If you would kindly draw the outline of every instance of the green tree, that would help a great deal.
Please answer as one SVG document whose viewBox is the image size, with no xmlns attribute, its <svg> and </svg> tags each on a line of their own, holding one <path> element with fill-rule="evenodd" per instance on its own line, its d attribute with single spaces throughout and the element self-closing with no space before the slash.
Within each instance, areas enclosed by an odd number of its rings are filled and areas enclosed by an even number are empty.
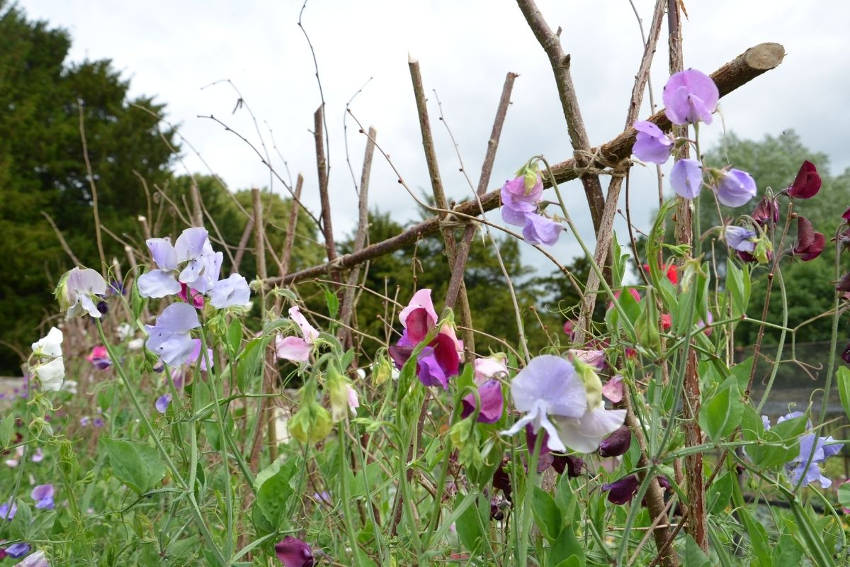
<svg viewBox="0 0 850 567">
<path fill-rule="evenodd" d="M 67 31 L 49 27 L 45 21 L 29 21 L 20 8 L 0 0 L 0 108 L 0 132 L 0 191 L 4 197 L 0 202 L 0 256 L 4 258 L 0 283 L 0 320 L 5 321 L 0 334 L 0 373 L 16 373 L 21 360 L 14 350 L 25 354 L 38 332 L 37 327 L 46 313 L 55 311 L 50 293 L 59 275 L 74 264 L 64 252 L 42 212 L 51 215 L 80 262 L 97 268 L 100 264 L 96 246 L 92 208 L 93 200 L 80 137 L 80 107 L 83 112 L 90 161 L 96 186 L 102 224 L 115 235 L 141 241 L 141 229 L 135 217 L 148 206 L 139 176 L 151 187 L 163 184 L 169 176 L 173 131 L 159 131 L 156 115 L 164 108 L 149 97 L 127 98 L 128 85 L 106 60 L 70 64 L 66 60 L 71 41 Z M 124 257 L 123 245 L 104 233 L 105 258 Z M 153 115 L 137 107 L 151 109 Z"/>
</svg>

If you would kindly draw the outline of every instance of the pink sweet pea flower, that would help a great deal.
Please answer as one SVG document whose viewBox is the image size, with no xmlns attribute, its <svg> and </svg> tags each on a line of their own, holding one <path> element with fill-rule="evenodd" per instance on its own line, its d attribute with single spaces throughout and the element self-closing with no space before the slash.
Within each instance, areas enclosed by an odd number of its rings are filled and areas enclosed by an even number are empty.
<svg viewBox="0 0 850 567">
<path fill-rule="evenodd" d="M 309 356 L 312 351 L 314 341 L 318 338 L 320 332 L 310 325 L 297 306 L 293 306 L 289 310 L 290 319 L 297 324 L 303 337 L 290 336 L 284 337 L 277 335 L 275 339 L 275 350 L 277 358 L 281 358 L 295 362 L 305 362 L 309 360 Z"/>
<path fill-rule="evenodd" d="M 106 347 L 102 345 L 98 345 L 92 348 L 92 352 L 85 359 L 98 369 L 105 369 L 111 367 L 111 362 Z"/>
</svg>

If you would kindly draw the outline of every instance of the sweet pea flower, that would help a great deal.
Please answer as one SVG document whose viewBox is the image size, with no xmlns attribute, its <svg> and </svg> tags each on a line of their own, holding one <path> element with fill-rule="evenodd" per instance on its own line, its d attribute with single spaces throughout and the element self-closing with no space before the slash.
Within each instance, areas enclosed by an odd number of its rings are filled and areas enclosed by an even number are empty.
<svg viewBox="0 0 850 567">
<path fill-rule="evenodd" d="M 191 303 L 196 309 L 203 309 L 205 302 L 204 295 L 191 288 L 184 283 L 180 283 L 180 290 L 178 293 L 178 297 L 187 303 Z"/>
<path fill-rule="evenodd" d="M 810 433 L 800 437 L 800 449 L 798 455 L 784 466 L 791 482 L 803 486 L 816 482 L 820 484 L 823 489 L 831 486 L 832 481 L 821 473 L 820 466 L 826 459 L 839 453 L 844 446 L 830 436 L 822 437 Z M 776 423 L 803 416 L 803 412 L 795 411 L 778 418 Z M 771 425 L 769 417 L 762 415 L 762 421 L 765 429 L 769 430 Z M 810 421 L 806 427 L 811 428 Z"/>
<path fill-rule="evenodd" d="M 297 306 L 294 306 L 289 309 L 289 314 L 292 321 L 296 323 L 300 330 L 303 338 L 294 336 L 283 337 L 278 334 L 275 339 L 275 350 L 277 358 L 281 358 L 295 362 L 305 362 L 309 360 L 309 356 L 312 351 L 314 341 L 319 337 L 319 331 L 310 325 Z"/>
<path fill-rule="evenodd" d="M 291 536 L 287 536 L 283 539 L 275 544 L 275 553 L 278 560 L 286 567 L 313 567 L 314 563 L 313 553 L 310 546 L 305 542 Z"/>
<path fill-rule="evenodd" d="M 762 226 L 767 225 L 775 225 L 779 220 L 779 206 L 775 197 L 769 197 L 765 195 L 761 200 L 752 213 L 751 216 L 755 222 Z"/>
<path fill-rule="evenodd" d="M 610 401 L 614 403 L 619 403 L 624 398 L 624 387 L 622 375 L 617 374 L 610 379 L 603 386 L 601 391 L 603 396 Z"/>
<path fill-rule="evenodd" d="M 823 234 L 814 231 L 812 224 L 809 220 L 802 216 L 798 216 L 797 239 L 796 245 L 791 252 L 804 261 L 809 261 L 820 255 L 825 245 L 825 238 Z"/>
<path fill-rule="evenodd" d="M 155 409 L 161 414 L 165 414 L 169 405 L 170 405 L 172 398 L 171 394 L 166 393 L 156 399 L 155 404 Z"/>
<path fill-rule="evenodd" d="M 31 370 L 38 379 L 44 391 L 57 391 L 61 390 L 65 374 L 64 362 L 62 355 L 61 344 L 63 340 L 63 334 L 58 328 L 52 327 L 47 335 L 32 344 L 32 349 L 36 362 L 30 365 Z"/>
<path fill-rule="evenodd" d="M 51 567 L 43 551 L 39 550 L 28 556 L 18 563 L 17 563 L 15 567 Z"/>
<path fill-rule="evenodd" d="M 511 383 L 511 395 L 516 408 L 526 414 L 515 422 L 513 426 L 502 434 L 514 435 L 527 424 L 532 424 L 534 433 L 542 427 L 548 434 L 547 446 L 550 450 L 562 452 L 566 451 L 566 446 L 554 424 L 550 421 L 549 416 L 560 416 L 576 419 L 581 419 L 587 409 L 587 399 L 584 385 L 578 377 L 573 364 L 563 358 L 552 355 L 541 355 L 530 360 L 527 366 L 516 375 Z"/>
<path fill-rule="evenodd" d="M 672 74 L 663 90 L 663 101 L 665 105 L 665 114 L 673 124 L 682 125 L 689 123 L 694 124 L 701 121 L 707 124 L 712 124 L 712 114 L 716 109 L 719 98 L 719 92 L 713 80 L 702 72 L 693 69 L 689 69 Z"/>
<path fill-rule="evenodd" d="M 495 378 L 501 375 L 507 375 L 508 371 L 506 364 L 506 356 L 502 353 L 498 353 L 489 357 L 483 358 L 476 358 L 474 362 L 474 378 L 477 383 L 482 383 L 487 380 Z"/>
<path fill-rule="evenodd" d="M 504 403 L 501 385 L 498 380 L 493 379 L 489 379 L 478 385 L 478 398 L 480 401 L 480 406 L 477 421 L 483 423 L 495 423 L 502 417 Z M 474 394 L 469 394 L 461 400 L 463 405 L 462 414 L 463 419 L 474 413 L 476 406 L 476 398 Z"/>
<path fill-rule="evenodd" d="M 814 164 L 806 159 L 801 166 L 795 179 L 792 185 L 787 189 L 787 193 L 790 197 L 803 199 L 807 199 L 817 194 L 822 185 L 822 181 L 818 173 Z"/>
<path fill-rule="evenodd" d="M 170 366 L 176 366 L 188 362 L 200 342 L 199 339 L 191 339 L 190 330 L 201 326 L 196 310 L 187 303 L 175 303 L 166 307 L 156 320 L 156 326 L 146 325 L 146 329 L 149 335 L 146 345 L 148 349 L 158 355 L 162 362 Z"/>
<path fill-rule="evenodd" d="M 3 503 L 0 507 L 0 519 L 4 519 L 10 521 L 13 519 L 17 511 L 17 506 L 15 502 L 11 500 L 11 503 Z"/>
<path fill-rule="evenodd" d="M 93 317 L 100 318 L 101 314 L 94 299 L 100 300 L 98 296 L 102 296 L 106 293 L 107 285 L 102 276 L 93 269 L 76 267 L 62 275 L 54 293 L 62 309 L 66 309 L 66 316 L 70 318 L 84 311 Z"/>
<path fill-rule="evenodd" d="M 632 474 L 624 477 L 612 483 L 603 484 L 600 490 L 608 492 L 607 498 L 609 502 L 619 505 L 627 504 L 634 497 L 638 490 L 640 484 L 636 475 Z"/>
<path fill-rule="evenodd" d="M 502 203 L 502 216 L 506 223 L 522 226 L 525 222 L 525 214 L 536 212 L 538 203 L 542 197 L 543 186 L 542 179 L 539 174 L 525 174 L 505 182 L 500 192 Z"/>
<path fill-rule="evenodd" d="M 7 556 L 14 558 L 20 558 L 26 555 L 31 551 L 31 547 L 28 543 L 24 542 L 18 542 L 6 548 L 6 552 Z"/>
<path fill-rule="evenodd" d="M 232 274 L 226 279 L 220 280 L 215 283 L 209 291 L 210 301 L 213 306 L 219 309 L 235 306 L 244 307 L 251 307 L 250 293 L 250 289 L 245 278 L 238 274 Z"/>
<path fill-rule="evenodd" d="M 756 232 L 747 229 L 742 227 L 734 226 L 729 225 L 725 229 L 725 237 L 727 244 L 734 250 L 742 252 L 754 252 L 755 248 L 755 240 L 757 236 Z"/>
<path fill-rule="evenodd" d="M 460 357 L 463 348 L 462 342 L 457 339 L 453 326 L 446 322 L 429 344 L 420 351 L 417 360 L 417 376 L 424 386 L 440 385 L 444 389 L 448 389 L 448 380 L 459 373 Z M 423 341 L 436 326 L 438 318 L 432 302 L 430 289 L 423 289 L 416 292 L 408 305 L 400 313 L 399 318 L 404 328 L 402 335 L 398 342 L 389 348 L 389 353 L 397 369 L 401 369 L 410 357 L 416 346 Z"/>
<path fill-rule="evenodd" d="M 217 280 L 224 254 L 212 250 L 206 229 L 198 227 L 184 229 L 173 246 L 169 238 L 150 238 L 146 242 L 157 268 L 140 276 L 137 282 L 140 296 L 158 298 L 179 293 L 181 289 L 180 283 L 187 284 L 190 288 L 205 294 Z"/>
<path fill-rule="evenodd" d="M 604 406 L 601 381 L 592 367 L 575 357 L 573 363 L 576 373 L 585 390 L 586 409 L 581 416 L 558 415 L 554 419 L 560 438 L 566 446 L 580 453 L 589 453 L 595 451 L 599 446 L 602 440 L 622 426 L 625 420 L 626 410 L 607 410 Z"/>
<path fill-rule="evenodd" d="M 716 188 L 716 193 L 718 201 L 725 206 L 734 207 L 739 207 L 747 203 L 756 195 L 757 189 L 755 181 L 747 172 L 736 169 L 732 169 L 723 174 Z"/>
<path fill-rule="evenodd" d="M 525 223 L 523 229 L 523 235 L 526 241 L 533 244 L 539 244 L 554 245 L 558 240 L 563 228 L 560 224 L 542 215 L 534 213 L 529 213 L 525 215 Z"/>
<path fill-rule="evenodd" d="M 661 273 L 665 273 L 668 280 L 674 285 L 678 285 L 678 269 L 676 265 L 671 263 L 660 266 Z M 648 275 L 651 269 L 649 264 L 643 264 L 643 269 Z"/>
<path fill-rule="evenodd" d="M 602 458 L 610 457 L 614 457 L 622 455 L 629 449 L 631 441 L 631 433 L 627 425 L 623 425 L 607 437 L 599 444 L 598 453 Z"/>
<path fill-rule="evenodd" d="M 32 499 L 36 502 L 35 508 L 40 509 L 54 509 L 54 488 L 52 484 L 37 485 L 32 491 L 31 494 Z"/>
<path fill-rule="evenodd" d="M 552 454 L 548 447 L 548 433 L 543 429 L 543 439 L 540 451 L 537 468 L 537 472 L 540 473 L 551 467 L 559 474 L 563 474 L 566 470 L 569 478 L 575 478 L 581 476 L 581 472 L 585 465 L 584 461 L 579 457 L 574 455 L 556 454 Z M 536 434 L 531 424 L 526 424 L 525 431 L 526 435 L 527 447 L 532 448 L 536 446 Z"/>
<path fill-rule="evenodd" d="M 90 362 L 95 367 L 102 370 L 111 367 L 111 362 L 106 347 L 102 345 L 96 345 L 92 350 L 90 354 L 86 356 L 86 360 Z"/>
<path fill-rule="evenodd" d="M 703 176 L 702 164 L 697 160 L 693 159 L 680 159 L 675 162 L 670 174 L 670 183 L 677 195 L 687 199 L 695 199 L 700 193 L 702 184 Z"/>
<path fill-rule="evenodd" d="M 651 122 L 645 121 L 636 121 L 633 126 L 637 132 L 636 141 L 632 148 L 632 152 L 640 161 L 662 164 L 667 161 L 672 151 L 673 145 L 673 139 L 666 135 L 658 126 Z"/>
</svg>

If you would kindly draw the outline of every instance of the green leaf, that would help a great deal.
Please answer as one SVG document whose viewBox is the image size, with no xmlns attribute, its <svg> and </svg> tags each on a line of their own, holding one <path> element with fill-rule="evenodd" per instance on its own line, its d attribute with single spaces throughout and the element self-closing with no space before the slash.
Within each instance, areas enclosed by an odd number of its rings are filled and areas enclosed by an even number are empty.
<svg viewBox="0 0 850 567">
<path fill-rule="evenodd" d="M 487 519 L 481 517 L 479 506 L 474 505 L 476 501 L 481 495 L 469 494 L 464 497 L 458 494 L 455 511 L 462 510 L 455 522 L 455 525 L 459 540 L 463 546 L 473 554 L 477 553 L 481 548 L 485 535 L 483 528 L 486 524 Z"/>
<path fill-rule="evenodd" d="M 746 313 L 746 309 L 750 300 L 751 285 L 749 271 L 746 267 L 742 269 L 737 266 L 734 262 L 730 261 L 727 264 L 726 288 L 730 296 L 730 304 L 732 313 L 732 317 L 736 318 Z"/>
<path fill-rule="evenodd" d="M 237 369 L 237 383 L 241 391 L 245 392 L 249 390 L 252 381 L 261 374 L 264 350 L 268 340 L 262 337 L 249 340 L 244 349 L 239 356 L 239 361 Z"/>
<path fill-rule="evenodd" d="M 290 481 L 296 469 L 295 461 L 291 459 L 281 463 L 277 461 L 259 473 L 257 477 L 258 490 L 256 499 L 253 505 L 253 515 L 254 523 L 261 535 L 281 529 L 286 519 L 285 514 L 289 500 L 293 493 Z"/>
<path fill-rule="evenodd" d="M 339 310 L 339 299 L 337 295 L 331 290 L 327 287 L 323 286 L 324 295 L 330 319 L 334 319 L 337 317 Z"/>
<path fill-rule="evenodd" d="M 689 534 L 685 534 L 686 541 L 683 565 L 690 567 L 704 567 L 712 565 L 708 557 Z"/>
<path fill-rule="evenodd" d="M 9 447 L 14 431 L 15 417 L 11 412 L 0 421 L 0 447 L 5 449 Z"/>
<path fill-rule="evenodd" d="M 118 479 L 141 495 L 163 479 L 166 473 L 166 468 L 160 459 L 159 454 L 155 448 L 145 445 L 140 442 L 133 442 L 104 438 L 101 442 L 109 458 L 113 473 Z"/>
<path fill-rule="evenodd" d="M 562 525 L 562 520 L 560 511 L 551 495 L 539 487 L 535 486 L 534 489 L 532 503 L 532 510 L 537 526 L 541 532 L 550 542 L 555 541 L 561 533 Z"/>
<path fill-rule="evenodd" d="M 749 535 L 753 554 L 758 559 L 759 563 L 762 567 L 768 567 L 772 565 L 771 556 L 771 551 L 766 531 L 763 525 L 753 519 L 748 509 L 744 508 L 739 508 L 738 513 Z"/>
<path fill-rule="evenodd" d="M 704 430 L 713 441 L 717 442 L 733 432 L 740 422 L 740 418 L 743 411 L 743 406 L 737 388 L 733 386 L 721 388 L 710 400 L 703 404 L 700 410 L 698 419 L 700 427 Z"/>
<path fill-rule="evenodd" d="M 583 547 L 576 537 L 573 530 L 572 526 L 568 526 L 561 531 L 557 538 L 552 544 L 550 551 L 549 559 L 546 565 L 551 565 L 559 567 L 585 567 L 586 561 Z"/>
<path fill-rule="evenodd" d="M 850 508 L 850 483 L 842 483 L 838 489 L 838 499 L 840 504 L 845 507 Z"/>
<path fill-rule="evenodd" d="M 238 318 L 234 318 L 228 327 L 227 332 L 227 343 L 232 356 L 238 352 L 242 337 L 242 326 L 241 322 Z"/>
<path fill-rule="evenodd" d="M 837 385 L 840 397 L 841 403 L 845 411 L 845 413 L 850 419 L 850 369 L 844 366 L 838 367 L 837 376 Z"/>
</svg>

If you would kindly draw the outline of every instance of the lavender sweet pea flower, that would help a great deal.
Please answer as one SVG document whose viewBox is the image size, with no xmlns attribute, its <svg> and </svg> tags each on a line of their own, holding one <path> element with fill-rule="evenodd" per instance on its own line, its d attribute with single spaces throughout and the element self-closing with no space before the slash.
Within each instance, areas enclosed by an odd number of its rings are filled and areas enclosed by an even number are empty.
<svg viewBox="0 0 850 567">
<path fill-rule="evenodd" d="M 76 267 L 63 275 L 54 293 L 62 308 L 67 310 L 67 317 L 72 317 L 83 311 L 96 318 L 100 318 L 101 314 L 94 299 L 106 293 L 107 285 L 103 277 L 93 269 Z"/>
<path fill-rule="evenodd" d="M 478 398 L 480 401 L 480 409 L 477 417 L 477 421 L 483 423 L 495 423 L 500 419 L 503 413 L 503 407 L 504 403 L 501 385 L 497 380 L 492 379 L 485 381 L 478 386 Z M 462 418 L 465 418 L 473 414 L 476 406 L 476 398 L 474 394 L 470 394 L 462 399 L 463 408 L 462 413 Z"/>
<path fill-rule="evenodd" d="M 54 509 L 54 488 L 52 484 L 37 485 L 32 491 L 31 494 L 32 499 L 36 501 L 35 508 L 40 509 Z"/>
<path fill-rule="evenodd" d="M 6 552 L 7 556 L 14 558 L 20 558 L 29 553 L 31 549 L 31 547 L 28 543 L 24 542 L 18 542 L 6 548 Z"/>
<path fill-rule="evenodd" d="M 250 293 L 250 289 L 244 277 L 238 274 L 232 274 L 226 279 L 220 280 L 213 285 L 209 292 L 211 305 L 219 309 L 234 306 L 247 307 L 251 307 Z"/>
<path fill-rule="evenodd" d="M 275 544 L 275 553 L 278 560 L 286 567 L 313 567 L 314 560 L 311 548 L 306 542 L 291 536 L 287 536 L 283 539 Z"/>
<path fill-rule="evenodd" d="M 187 362 L 191 356 L 196 346 L 196 339 L 192 339 L 189 334 L 191 330 L 200 326 L 196 310 L 188 304 L 182 303 L 168 305 L 157 318 L 155 326 L 145 325 L 149 336 L 146 347 L 152 352 L 156 353 L 164 363 L 170 366 L 176 366 Z"/>
<path fill-rule="evenodd" d="M 530 187 L 526 176 L 520 176 L 506 182 L 502 188 L 500 193 L 503 207 L 502 211 L 504 220 L 509 223 L 520 225 L 524 224 L 524 220 L 516 221 L 522 218 L 527 213 L 534 213 L 537 209 L 537 205 L 542 196 L 543 186 L 541 177 L 537 175 L 534 183 Z"/>
<path fill-rule="evenodd" d="M 658 126 L 651 122 L 645 121 L 637 121 L 632 125 L 638 133 L 631 152 L 641 161 L 662 164 L 668 160 L 673 147 L 673 140 L 662 131 Z"/>
<path fill-rule="evenodd" d="M 716 108 L 719 98 L 719 92 L 713 80 L 702 72 L 693 69 L 689 69 L 673 74 L 663 89 L 663 99 L 665 106 L 665 113 L 674 125 L 683 125 L 689 123 L 694 124 L 700 121 L 710 125 L 712 121 L 712 114 Z"/>
<path fill-rule="evenodd" d="M 218 279 L 223 256 L 221 252 L 214 252 L 211 247 L 206 229 L 199 227 L 192 227 L 183 231 L 173 246 L 168 238 L 153 238 L 146 241 L 157 268 L 139 276 L 138 285 L 140 296 L 159 298 L 179 293 L 181 288 L 180 283 L 187 284 L 190 288 L 205 294 Z M 185 264 L 181 270 L 179 264 Z"/>
<path fill-rule="evenodd" d="M 157 411 L 161 414 L 165 414 L 169 405 L 170 405 L 172 398 L 171 394 L 166 393 L 156 399 L 155 403 L 155 407 Z"/>
<path fill-rule="evenodd" d="M 542 427 L 549 435 L 547 443 L 549 449 L 562 452 L 566 449 L 557 429 L 548 416 L 562 416 L 577 419 L 583 416 L 587 408 L 587 401 L 584 386 L 577 376 L 573 364 L 562 358 L 551 355 L 541 355 L 530 360 L 527 366 L 517 374 L 511 383 L 511 392 L 515 407 L 526 414 L 515 422 L 513 426 L 502 434 L 514 435 L 528 423 L 532 423 L 535 432 Z"/>
<path fill-rule="evenodd" d="M 523 230 L 523 235 L 526 241 L 533 244 L 539 244 L 554 245 L 558 240 L 563 228 L 560 224 L 536 213 L 527 213 L 525 216 L 525 224 Z"/>
<path fill-rule="evenodd" d="M 24 559 L 21 562 L 17 563 L 15 567 L 51 567 L 43 551 L 39 550 L 29 555 Z"/>
<path fill-rule="evenodd" d="M 4 519 L 10 521 L 14 518 L 17 511 L 17 507 L 16 503 L 12 501 L 11 503 L 3 503 L 0 507 L 0 519 Z"/>
<path fill-rule="evenodd" d="M 725 206 L 734 207 L 739 207 L 749 202 L 756 194 L 757 190 L 755 181 L 747 172 L 736 169 L 732 169 L 725 173 L 716 188 L 716 194 L 719 202 Z"/>
<path fill-rule="evenodd" d="M 727 226 L 725 229 L 725 237 L 727 244 L 734 250 L 742 252 L 753 252 L 755 249 L 755 239 L 757 235 L 755 232 L 738 226 Z"/>
<path fill-rule="evenodd" d="M 677 195 L 687 199 L 695 199 L 699 194 L 701 189 L 703 177 L 702 165 L 698 160 L 692 159 L 681 159 L 675 162 L 670 174 L 670 183 Z"/>
</svg>

